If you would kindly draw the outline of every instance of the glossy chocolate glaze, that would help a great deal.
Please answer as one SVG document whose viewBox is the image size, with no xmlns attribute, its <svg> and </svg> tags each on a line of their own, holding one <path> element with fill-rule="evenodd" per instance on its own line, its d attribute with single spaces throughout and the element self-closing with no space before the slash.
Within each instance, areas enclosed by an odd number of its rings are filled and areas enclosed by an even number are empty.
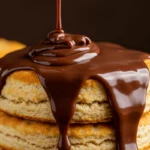
<svg viewBox="0 0 150 150">
<path fill-rule="evenodd" d="M 88 37 L 80 35 L 73 35 L 65 33 L 64 32 L 62 29 L 61 14 L 61 0 L 57 0 L 57 9 L 56 26 L 56 30 L 53 31 L 49 33 L 46 39 L 41 42 L 37 45 L 32 47 L 30 50 L 29 55 L 33 61 L 34 62 L 43 65 L 51 66 L 50 65 L 54 66 L 58 66 L 69 65 L 77 63 L 83 61 L 87 61 L 95 57 L 99 54 L 99 48 L 95 43 L 91 42 L 91 41 Z"/>
<path fill-rule="evenodd" d="M 24 70 L 32 70 L 36 72 L 50 100 L 52 111 L 58 125 L 60 133 L 60 137 L 58 143 L 58 150 L 70 150 L 71 145 L 67 133 L 69 125 L 74 113 L 76 104 L 76 99 L 83 83 L 88 79 L 95 79 L 102 83 L 106 89 L 109 102 L 113 112 L 117 142 L 117 150 L 137 150 L 136 137 L 139 120 L 144 110 L 146 100 L 146 93 L 149 81 L 149 71 L 143 60 L 149 58 L 148 54 L 136 51 L 124 49 L 125 48 L 107 43 L 98 43 L 97 45 L 91 42 L 89 38 L 83 36 L 66 34 L 62 30 L 60 12 L 60 8 L 61 0 L 57 0 L 58 13 L 57 26 L 56 30 L 50 33 L 46 39 L 36 46 L 30 47 L 11 53 L 0 59 L 0 89 L 1 91 L 6 82 L 6 78 L 15 71 Z M 87 59 L 82 59 L 84 55 Z"/>
</svg>

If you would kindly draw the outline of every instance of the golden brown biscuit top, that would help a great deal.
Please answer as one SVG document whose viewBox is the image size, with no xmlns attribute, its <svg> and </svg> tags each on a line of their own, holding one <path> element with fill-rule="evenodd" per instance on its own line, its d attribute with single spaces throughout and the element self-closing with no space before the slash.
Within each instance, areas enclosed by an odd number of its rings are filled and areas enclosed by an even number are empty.
<svg viewBox="0 0 150 150">
<path fill-rule="evenodd" d="M 3 38 L 0 38 L 0 58 L 11 52 L 21 49 L 25 47 L 25 45 L 19 42 L 15 41 L 10 41 Z"/>
</svg>

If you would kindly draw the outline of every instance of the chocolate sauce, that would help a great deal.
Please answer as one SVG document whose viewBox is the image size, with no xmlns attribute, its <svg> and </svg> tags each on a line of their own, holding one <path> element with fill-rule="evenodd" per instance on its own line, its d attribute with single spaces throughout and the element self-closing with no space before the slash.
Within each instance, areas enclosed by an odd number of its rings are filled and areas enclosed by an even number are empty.
<svg viewBox="0 0 150 150">
<path fill-rule="evenodd" d="M 82 85 L 87 79 L 95 79 L 104 85 L 107 91 L 108 99 L 114 115 L 115 128 L 117 140 L 117 150 L 137 150 L 136 139 L 138 124 L 144 109 L 146 100 L 146 93 L 149 81 L 149 71 L 143 60 L 149 58 L 148 54 L 137 51 L 129 50 L 119 46 L 112 45 L 108 43 L 100 43 L 96 44 L 90 41 L 90 39 L 84 36 L 67 34 L 62 30 L 61 19 L 61 0 L 57 0 L 57 25 L 56 30 L 48 34 L 47 38 L 35 46 L 26 48 L 15 52 L 10 53 L 4 57 L 0 59 L 0 91 L 6 82 L 6 78 L 13 72 L 21 70 L 32 70 L 36 72 L 50 100 L 52 111 L 58 125 L 60 133 L 60 137 L 58 143 L 58 150 L 70 150 L 71 146 L 68 135 L 67 134 L 69 125 L 74 113 L 76 105 L 76 100 Z"/>
</svg>

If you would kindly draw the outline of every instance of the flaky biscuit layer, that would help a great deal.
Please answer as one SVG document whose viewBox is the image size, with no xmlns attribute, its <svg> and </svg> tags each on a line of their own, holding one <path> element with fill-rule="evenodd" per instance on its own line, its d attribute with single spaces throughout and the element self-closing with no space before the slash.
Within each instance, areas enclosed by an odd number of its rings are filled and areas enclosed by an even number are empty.
<svg viewBox="0 0 150 150">
<path fill-rule="evenodd" d="M 37 76 L 37 74 L 31 71 L 20 71 L 14 73 L 8 77 L 6 84 L 3 89 L 2 91 L 2 95 L 0 97 L 0 110 L 4 111 L 12 115 L 25 118 L 28 119 L 41 121 L 46 122 L 55 122 L 55 120 L 52 113 L 50 103 L 46 94 Z M 110 107 L 108 103 L 106 93 L 103 86 L 97 81 L 95 80 L 87 80 L 83 85 L 77 99 L 76 109 L 73 118 L 72 122 L 83 123 L 107 122 L 111 120 L 113 115 Z M 146 104 L 145 113 L 149 112 L 150 110 L 150 86 L 149 86 L 146 99 Z"/>
<path fill-rule="evenodd" d="M 12 115 L 34 120 L 55 122 L 55 120 L 52 114 L 50 103 L 48 99 L 47 95 L 38 78 L 36 73 L 35 73 L 31 71 L 20 71 L 14 73 L 8 77 L 6 84 L 4 87 L 2 91 L 2 95 L 0 97 L 0 109 Z M 107 97 L 104 88 L 98 81 L 92 80 L 87 80 L 83 85 L 79 94 L 77 101 L 76 109 L 72 122 L 84 123 L 93 122 L 104 122 L 109 121 L 112 117 L 111 109 L 110 108 L 108 103 L 107 102 Z"/>
</svg>

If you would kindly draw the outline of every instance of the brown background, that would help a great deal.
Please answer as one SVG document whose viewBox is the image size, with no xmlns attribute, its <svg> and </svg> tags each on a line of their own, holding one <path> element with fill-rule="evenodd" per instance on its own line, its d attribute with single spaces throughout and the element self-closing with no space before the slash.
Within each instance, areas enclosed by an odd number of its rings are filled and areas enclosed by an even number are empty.
<svg viewBox="0 0 150 150">
<path fill-rule="evenodd" d="M 63 26 L 66 32 L 78 33 L 87 35 L 96 41 L 109 41 L 121 44 L 130 48 L 141 49 L 145 50 L 150 52 L 150 0 L 63 0 Z M 46 35 L 50 30 L 55 28 L 55 0 L 0 0 L 0 36 L 5 37 L 11 39 L 19 40 L 28 44 L 32 44 L 38 41 Z"/>
</svg>

